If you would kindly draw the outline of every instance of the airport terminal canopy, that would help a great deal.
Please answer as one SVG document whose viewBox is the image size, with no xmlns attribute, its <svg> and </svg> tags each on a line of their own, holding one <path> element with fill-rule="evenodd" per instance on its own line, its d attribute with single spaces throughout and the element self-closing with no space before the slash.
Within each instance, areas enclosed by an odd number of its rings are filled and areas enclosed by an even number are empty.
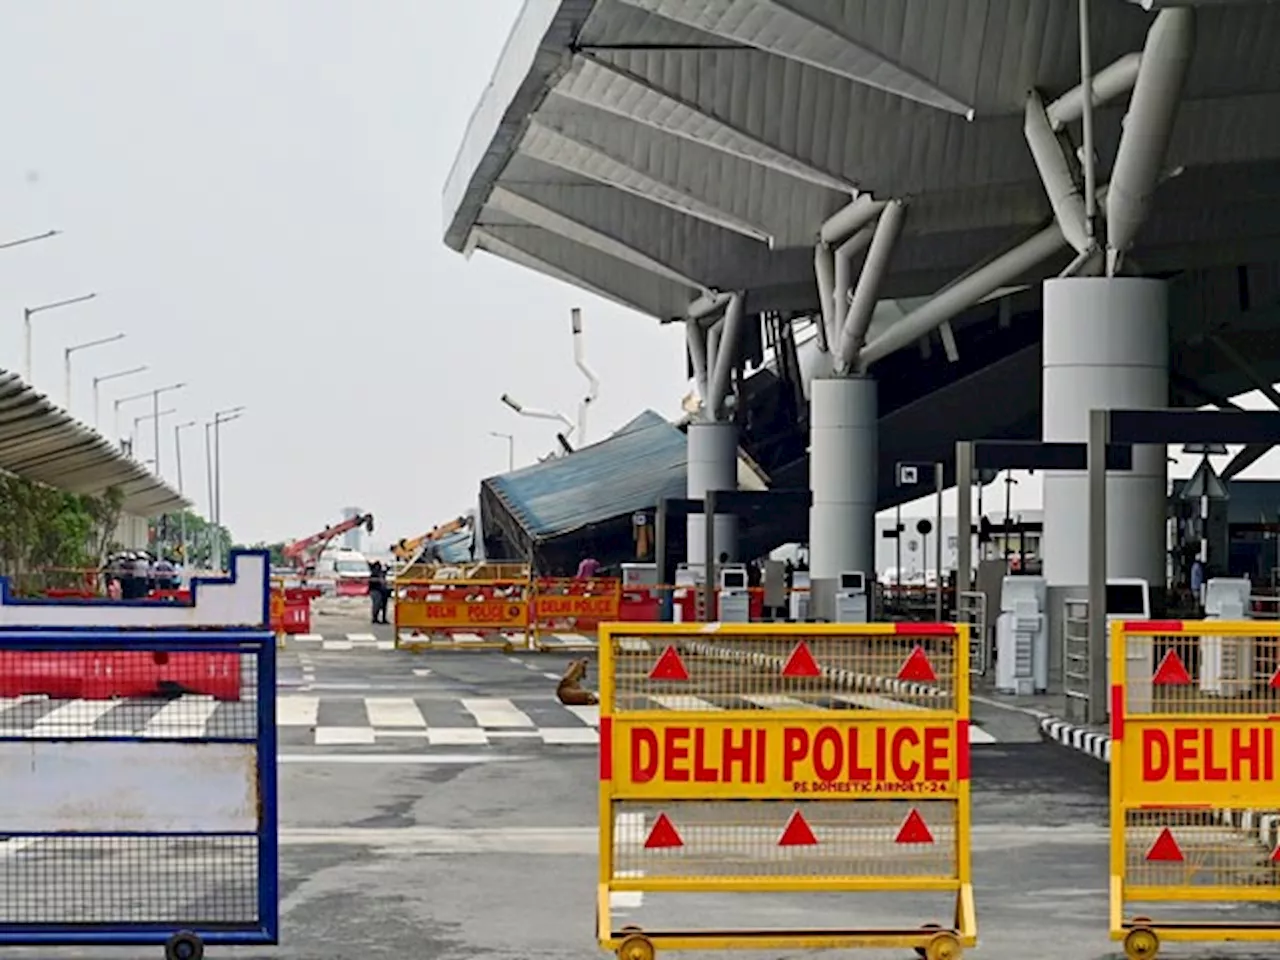
<svg viewBox="0 0 1280 960">
<path fill-rule="evenodd" d="M 482 249 L 660 318 L 682 317 L 696 299 L 720 291 L 745 290 L 745 311 L 817 311 L 813 248 L 820 226 L 858 195 L 907 203 L 905 223 L 880 291 L 888 299 L 929 296 L 998 255 L 1021 249 L 1020 283 L 1056 275 L 1074 258 L 1069 237 L 1052 230 L 1055 212 L 1028 144 L 1029 102 L 1039 104 L 1055 139 L 1073 140 L 1082 110 L 1076 0 L 528 0 L 470 124 L 444 193 L 446 243 L 460 252 Z M 1280 260 L 1280 74 L 1273 62 L 1280 35 L 1280 3 L 1185 1 L 1195 7 L 1194 50 L 1164 163 L 1154 183 L 1126 180 L 1101 200 L 1141 226 L 1127 255 L 1132 271 L 1149 274 Z M 1159 0 L 1092 0 L 1096 145 L 1100 174 L 1114 157 L 1153 17 Z M 874 335 L 868 345 L 872 362 L 929 334 L 937 320 Z"/>
<path fill-rule="evenodd" d="M 11 372 L 0 370 L 0 470 L 74 494 L 100 496 L 113 487 L 122 491 L 124 512 L 141 518 L 183 510 L 191 504 L 156 475 L 131 458 L 122 454 L 114 443 L 77 420 Z"/>
</svg>

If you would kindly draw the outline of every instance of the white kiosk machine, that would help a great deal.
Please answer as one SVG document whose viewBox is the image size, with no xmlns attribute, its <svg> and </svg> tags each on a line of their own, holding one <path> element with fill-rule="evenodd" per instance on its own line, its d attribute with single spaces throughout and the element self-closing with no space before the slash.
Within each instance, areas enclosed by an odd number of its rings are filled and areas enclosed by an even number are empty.
<svg viewBox="0 0 1280 960">
<path fill-rule="evenodd" d="M 859 571 L 845 571 L 840 574 L 837 592 L 835 598 L 835 623 L 866 623 L 869 617 L 865 574 Z"/>
<path fill-rule="evenodd" d="M 718 618 L 720 622 L 750 623 L 750 599 L 747 570 L 743 565 L 727 565 L 721 569 L 719 579 L 718 604 Z"/>
<path fill-rule="evenodd" d="M 705 580 L 705 566 L 701 564 L 690 565 L 682 562 L 678 564 L 675 572 L 673 597 L 674 601 L 673 610 L 673 618 L 675 622 L 683 622 L 683 602 L 687 599 L 690 590 L 699 591 Z"/>
<path fill-rule="evenodd" d="M 1255 643 L 1253 637 L 1205 636 L 1200 642 L 1199 689 L 1205 694 L 1224 697 L 1246 695 L 1253 692 L 1255 669 Z M 1239 621 L 1250 619 L 1249 600 L 1252 583 L 1246 578 L 1212 578 L 1205 585 L 1205 620 Z"/>
<path fill-rule="evenodd" d="M 792 583 L 789 601 L 789 619 L 795 622 L 805 622 L 809 621 L 810 603 L 810 573 L 806 570 L 794 570 L 792 576 Z"/>
<path fill-rule="evenodd" d="M 1045 578 L 1040 576 L 1005 576 L 1001 588 L 1001 611 L 996 624 L 996 688 L 998 692 L 1020 695 L 1047 692 L 1049 679 L 1049 652 L 1046 610 L 1047 587 Z"/>
</svg>

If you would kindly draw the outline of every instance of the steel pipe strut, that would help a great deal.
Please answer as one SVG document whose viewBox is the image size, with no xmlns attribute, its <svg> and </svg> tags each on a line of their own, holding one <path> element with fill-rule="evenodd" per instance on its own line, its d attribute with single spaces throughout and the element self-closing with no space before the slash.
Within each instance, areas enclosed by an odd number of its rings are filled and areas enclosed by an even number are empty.
<svg viewBox="0 0 1280 960">
<path fill-rule="evenodd" d="M 819 344 L 820 352 L 828 352 L 833 341 L 834 321 L 833 294 L 835 279 L 835 255 L 830 245 L 820 242 L 815 245 L 814 264 L 815 280 L 817 286 L 821 318 Z"/>
<path fill-rule="evenodd" d="M 743 326 L 744 298 L 743 293 L 734 293 L 727 306 L 718 348 L 715 352 L 711 374 L 708 399 L 706 409 L 711 420 L 716 421 L 722 418 L 731 375 L 740 353 L 741 335 Z"/>
<path fill-rule="evenodd" d="M 701 296 L 690 303 L 686 310 L 687 317 L 694 320 L 702 320 L 725 307 L 729 301 L 730 295 L 725 293 L 715 293 Z"/>
<path fill-rule="evenodd" d="M 1110 102 L 1134 87 L 1143 55 L 1135 52 L 1123 56 L 1094 75 L 1092 104 L 1096 107 Z M 1048 105 L 1045 112 L 1051 127 L 1056 133 L 1066 125 L 1082 118 L 1084 107 L 1084 85 L 1080 84 L 1068 91 Z"/>
<path fill-rule="evenodd" d="M 1107 276 L 1114 276 L 1125 253 L 1131 248 L 1146 217 L 1160 176 L 1194 45 L 1195 13 L 1190 7 L 1162 9 L 1149 31 L 1115 160 L 1106 207 L 1107 231 Z"/>
<path fill-rule="evenodd" d="M 868 247 L 874 235 L 874 228 L 868 224 L 847 239 L 836 249 L 834 260 L 835 264 L 832 312 L 832 328 L 829 342 L 833 345 L 832 350 L 838 349 L 849 306 L 849 298 L 853 283 L 853 259 Z"/>
<path fill-rule="evenodd" d="M 995 290 L 1012 282 L 1020 276 L 1068 247 L 1059 227 L 1054 223 L 980 268 L 946 287 L 938 294 L 891 326 L 862 349 L 858 363 L 862 369 L 912 343 L 980 301 Z"/>
<path fill-rule="evenodd" d="M 866 225 L 884 209 L 886 202 L 876 201 L 868 194 L 862 194 L 832 216 L 822 225 L 819 238 L 822 242 L 833 245 L 839 244 Z"/>
<path fill-rule="evenodd" d="M 835 367 L 838 373 L 847 373 L 853 368 L 866 341 L 867 333 L 884 277 L 888 272 L 890 259 L 904 221 L 905 205 L 901 200 L 892 200 L 880 216 L 849 307 L 841 330 Z"/>
<path fill-rule="evenodd" d="M 1054 213 L 1055 219 L 1067 242 L 1079 253 L 1084 253 L 1093 245 L 1086 228 L 1086 212 L 1084 200 L 1077 186 L 1068 161 L 1052 129 L 1039 94 L 1033 90 L 1027 97 L 1024 116 L 1024 134 Z"/>
<path fill-rule="evenodd" d="M 707 332 L 697 320 L 689 319 L 685 324 L 687 346 L 692 367 L 698 396 L 704 405 L 707 403 L 708 389 L 708 381 Z"/>
</svg>

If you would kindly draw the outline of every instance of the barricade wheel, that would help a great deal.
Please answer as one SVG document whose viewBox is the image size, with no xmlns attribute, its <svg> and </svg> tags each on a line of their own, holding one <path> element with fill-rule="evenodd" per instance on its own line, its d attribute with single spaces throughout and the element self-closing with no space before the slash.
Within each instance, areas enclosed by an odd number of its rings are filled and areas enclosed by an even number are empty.
<svg viewBox="0 0 1280 960">
<path fill-rule="evenodd" d="M 942 930 L 941 925 L 936 923 L 927 923 L 922 925 L 922 930 L 934 931 L 938 931 Z M 915 947 L 915 952 L 921 960 L 926 960 L 927 956 L 926 947 Z"/>
<path fill-rule="evenodd" d="M 617 951 L 617 957 L 621 960 L 654 960 L 656 951 L 651 941 L 641 933 L 636 932 L 625 937 Z"/>
<path fill-rule="evenodd" d="M 1157 954 L 1159 950 L 1159 940 L 1156 934 L 1150 929 L 1139 927 L 1129 931 L 1124 940 L 1124 948 L 1126 956 L 1131 960 L 1152 960 Z"/>
<path fill-rule="evenodd" d="M 962 947 L 958 938 L 954 933 L 944 931 L 934 935 L 925 947 L 925 957 L 929 960 L 959 960 L 962 954 Z"/>
<path fill-rule="evenodd" d="M 202 960 L 204 953 L 204 945 L 202 940 L 194 933 L 183 931 L 173 935 L 165 944 L 165 960 Z"/>
</svg>

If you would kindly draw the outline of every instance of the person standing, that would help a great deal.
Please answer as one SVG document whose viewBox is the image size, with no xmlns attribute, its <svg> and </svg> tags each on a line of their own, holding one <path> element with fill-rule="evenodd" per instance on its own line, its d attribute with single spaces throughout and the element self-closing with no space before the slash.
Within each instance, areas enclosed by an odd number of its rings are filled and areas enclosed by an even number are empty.
<svg viewBox="0 0 1280 960">
<path fill-rule="evenodd" d="M 375 560 L 370 563 L 369 588 L 372 610 L 372 623 L 388 624 L 386 613 L 388 601 L 388 586 L 385 567 L 380 560 Z"/>
</svg>

